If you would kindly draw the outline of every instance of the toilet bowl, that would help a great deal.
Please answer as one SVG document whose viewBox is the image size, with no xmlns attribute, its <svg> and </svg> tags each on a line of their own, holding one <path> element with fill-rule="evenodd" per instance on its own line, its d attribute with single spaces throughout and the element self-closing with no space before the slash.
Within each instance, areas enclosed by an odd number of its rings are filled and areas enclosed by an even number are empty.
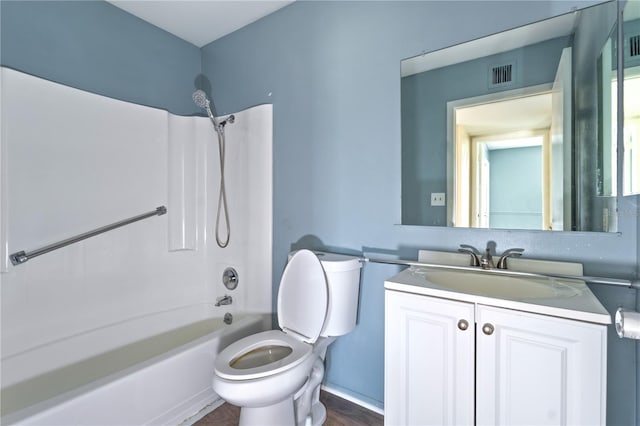
<svg viewBox="0 0 640 426">
<path fill-rule="evenodd" d="M 306 380 L 315 357 L 312 357 L 312 346 L 287 335 L 279 330 L 271 330 L 246 337 L 234 343 L 228 347 L 215 359 L 215 371 L 217 378 L 214 390 L 228 402 L 242 407 L 248 405 L 264 406 L 276 403 L 300 389 Z"/>
<path fill-rule="evenodd" d="M 294 404 L 294 395 L 310 395 L 304 388 L 309 385 L 309 376 L 320 358 L 322 363 L 328 341 L 333 341 L 326 332 L 344 334 L 355 327 L 360 269 L 360 263 L 356 257 L 311 252 L 307 250 L 301 250 L 292 254 L 281 279 L 277 302 L 279 330 L 270 330 L 246 337 L 231 344 L 216 357 L 214 368 L 213 389 L 222 398 L 230 403 L 241 407 L 240 425 L 290 425 L 307 423 L 307 418 L 315 424 L 325 419 L 311 419 L 313 400 L 303 404 Z M 340 296 L 340 300 L 331 299 L 332 283 L 344 287 L 333 292 Z M 310 412 L 296 412 L 295 406 L 301 407 Z M 322 344 L 315 347 L 320 335 Z M 329 321 L 332 312 L 335 320 Z M 322 346 L 322 351 L 313 350 Z M 315 385 L 319 387 L 319 381 L 315 380 Z M 324 412 L 317 409 L 313 412 Z"/>
</svg>

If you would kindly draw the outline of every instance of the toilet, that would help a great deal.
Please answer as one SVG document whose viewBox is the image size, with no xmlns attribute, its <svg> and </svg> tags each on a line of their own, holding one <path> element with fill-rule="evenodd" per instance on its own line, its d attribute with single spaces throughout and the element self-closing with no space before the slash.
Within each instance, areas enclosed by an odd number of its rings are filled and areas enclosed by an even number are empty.
<svg viewBox="0 0 640 426">
<path fill-rule="evenodd" d="M 356 325 L 361 264 L 359 257 L 303 250 L 299 250 L 290 254 L 288 263 L 282 275 L 277 300 L 277 316 L 280 329 L 267 331 L 248 336 L 229 345 L 216 357 L 212 385 L 215 392 L 223 399 L 230 403 L 241 407 L 239 425 L 322 425 L 326 417 L 326 410 L 319 400 L 319 391 L 324 372 L 324 359 L 327 347 L 339 336 L 349 333 Z"/>
</svg>

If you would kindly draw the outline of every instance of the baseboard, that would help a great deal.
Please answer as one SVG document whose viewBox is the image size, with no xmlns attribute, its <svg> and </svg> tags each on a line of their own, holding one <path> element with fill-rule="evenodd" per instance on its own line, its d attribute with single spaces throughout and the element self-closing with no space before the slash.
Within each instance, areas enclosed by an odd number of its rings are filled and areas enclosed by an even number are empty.
<svg viewBox="0 0 640 426">
<path fill-rule="evenodd" d="M 351 395 L 325 385 L 321 385 L 321 389 L 327 392 L 346 400 L 351 402 L 364 408 L 384 416 L 384 409 L 376 406 L 355 397 Z"/>
</svg>

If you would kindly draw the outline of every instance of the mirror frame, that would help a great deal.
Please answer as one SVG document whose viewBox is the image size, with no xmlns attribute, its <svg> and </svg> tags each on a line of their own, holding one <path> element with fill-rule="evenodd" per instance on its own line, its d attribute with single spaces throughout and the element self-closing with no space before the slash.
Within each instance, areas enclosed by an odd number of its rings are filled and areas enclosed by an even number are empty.
<svg viewBox="0 0 640 426">
<path fill-rule="evenodd" d="M 618 172 L 617 192 L 618 196 L 627 197 L 640 195 L 640 191 L 625 193 L 624 185 L 625 143 L 624 131 L 625 123 L 625 115 L 624 107 L 625 101 L 624 97 L 625 83 L 625 56 L 627 52 L 625 52 L 625 25 L 626 21 L 624 15 L 625 10 L 631 5 L 631 2 L 625 0 L 623 8 L 618 1 L 618 21 L 617 48 L 616 52 L 618 73 L 617 74 L 618 82 L 617 87 L 617 108 L 618 112 L 617 129 L 617 162 L 619 173 Z M 639 61 L 631 67 L 637 70 L 640 69 L 640 57 L 631 61 Z M 637 7 L 636 13 L 640 13 L 640 3 L 634 3 Z M 636 19 L 640 20 L 640 15 Z"/>
</svg>

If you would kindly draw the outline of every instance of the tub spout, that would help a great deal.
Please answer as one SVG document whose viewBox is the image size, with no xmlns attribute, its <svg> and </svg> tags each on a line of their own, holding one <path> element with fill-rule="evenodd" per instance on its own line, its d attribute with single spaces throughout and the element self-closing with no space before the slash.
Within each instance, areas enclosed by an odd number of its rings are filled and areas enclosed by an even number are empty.
<svg viewBox="0 0 640 426">
<path fill-rule="evenodd" d="M 224 305 L 228 305 L 232 304 L 232 297 L 228 295 L 225 295 L 222 297 L 217 298 L 215 305 L 216 307 Z"/>
</svg>

